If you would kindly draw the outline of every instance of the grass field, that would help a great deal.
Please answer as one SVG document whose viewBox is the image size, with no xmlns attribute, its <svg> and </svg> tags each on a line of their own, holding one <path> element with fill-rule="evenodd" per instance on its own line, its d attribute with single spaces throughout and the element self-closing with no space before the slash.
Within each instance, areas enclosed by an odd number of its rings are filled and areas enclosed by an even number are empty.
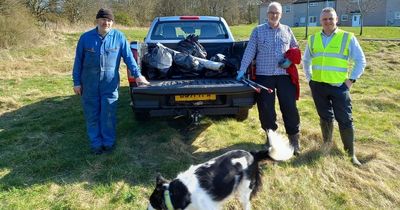
<svg viewBox="0 0 400 210">
<path fill-rule="evenodd" d="M 0 51 L 0 209 L 145 209 L 148 198 L 153 189 L 155 176 L 158 171 L 171 180 L 180 171 L 231 149 L 261 149 L 264 142 L 264 134 L 259 125 L 257 109 L 253 108 L 248 119 L 241 123 L 229 118 L 210 119 L 205 117 L 198 127 L 187 127 L 183 120 L 164 120 L 155 118 L 141 124 L 135 120 L 129 106 L 129 98 L 125 72 L 125 67 L 121 67 L 122 81 L 118 111 L 118 131 L 117 148 L 112 154 L 96 156 L 90 154 L 79 97 L 72 95 L 71 69 L 76 43 L 80 33 L 51 32 L 44 45 Z M 302 155 L 285 163 L 263 166 L 263 190 L 253 201 L 253 209 L 263 210 L 268 209 L 399 209 L 400 203 L 400 142 L 400 59 L 400 42 L 382 41 L 360 41 L 369 62 L 365 73 L 351 89 L 356 130 L 356 149 L 363 167 L 353 167 L 343 151 L 336 124 L 334 136 L 336 147 L 330 151 L 322 151 L 319 147 L 322 141 L 316 112 L 300 65 L 301 97 L 298 104 L 301 120 L 301 141 L 303 148 Z M 400 38 L 400 28 L 373 28 L 365 27 L 363 36 L 357 38 Z M 254 25 L 231 27 L 238 40 L 247 39 Z M 142 40 L 146 32 L 146 28 L 136 28 L 125 31 L 130 40 Z M 304 28 L 293 28 L 302 48 L 304 48 Z M 225 209 L 241 209 L 236 201 L 230 201 Z M 282 120 L 279 114 L 279 131 L 283 132 Z M 357 34 L 359 29 L 346 28 Z M 310 28 L 310 34 L 320 29 Z"/>
</svg>

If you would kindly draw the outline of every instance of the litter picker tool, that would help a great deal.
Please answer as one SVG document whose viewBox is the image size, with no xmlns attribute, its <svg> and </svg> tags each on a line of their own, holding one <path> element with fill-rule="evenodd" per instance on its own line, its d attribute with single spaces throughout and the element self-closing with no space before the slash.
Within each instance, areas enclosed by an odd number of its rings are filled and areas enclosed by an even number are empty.
<svg viewBox="0 0 400 210">
<path fill-rule="evenodd" d="M 253 81 L 248 79 L 243 78 L 242 81 L 243 81 L 250 86 L 251 85 L 255 87 L 258 87 L 259 90 L 261 88 L 264 89 L 269 93 L 271 93 L 274 91 L 270 88 L 268 88 Z"/>
<path fill-rule="evenodd" d="M 243 79 L 242 81 L 253 89 L 258 93 L 262 92 L 260 91 L 262 90 L 258 87 L 256 87 L 245 80 Z"/>
</svg>

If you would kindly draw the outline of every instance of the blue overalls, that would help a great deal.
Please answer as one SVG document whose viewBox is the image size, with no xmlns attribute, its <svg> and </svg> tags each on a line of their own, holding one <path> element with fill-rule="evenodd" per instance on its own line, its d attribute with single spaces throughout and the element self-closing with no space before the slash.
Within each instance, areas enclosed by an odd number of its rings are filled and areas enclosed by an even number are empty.
<svg viewBox="0 0 400 210">
<path fill-rule="evenodd" d="M 77 46 L 75 60 L 73 70 L 73 76 L 74 86 L 82 85 L 82 102 L 84 113 L 86 120 L 87 131 L 92 149 L 96 149 L 102 147 L 110 147 L 115 144 L 116 132 L 116 114 L 118 95 L 119 81 L 120 83 L 119 69 L 121 57 L 123 57 L 124 61 L 130 70 L 132 75 L 136 78 L 140 76 L 140 71 L 134 59 L 128 43 L 123 33 L 112 28 L 103 39 L 97 32 L 97 27 L 93 30 L 86 32 L 81 36 Z"/>
</svg>

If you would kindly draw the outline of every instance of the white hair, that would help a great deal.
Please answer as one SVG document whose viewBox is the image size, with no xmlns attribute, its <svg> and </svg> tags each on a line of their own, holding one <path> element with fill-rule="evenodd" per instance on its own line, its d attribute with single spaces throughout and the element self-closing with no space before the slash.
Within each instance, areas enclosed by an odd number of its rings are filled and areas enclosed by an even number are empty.
<svg viewBox="0 0 400 210">
<path fill-rule="evenodd" d="M 272 2 L 268 5 L 267 12 L 269 12 L 271 7 L 276 7 L 281 13 L 282 11 L 282 6 L 279 2 L 273 1 L 275 2 Z"/>
<path fill-rule="evenodd" d="M 326 7 L 322 9 L 320 16 L 322 16 L 324 12 L 325 13 L 331 13 L 335 15 L 336 17 L 337 15 L 337 14 L 334 8 L 330 7 Z"/>
</svg>

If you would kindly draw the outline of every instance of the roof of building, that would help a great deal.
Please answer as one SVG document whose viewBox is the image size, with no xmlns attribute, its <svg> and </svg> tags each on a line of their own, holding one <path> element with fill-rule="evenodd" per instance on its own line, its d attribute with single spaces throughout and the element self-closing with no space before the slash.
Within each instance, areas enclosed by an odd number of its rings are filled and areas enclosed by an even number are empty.
<svg viewBox="0 0 400 210">
<path fill-rule="evenodd" d="M 307 1 L 312 2 L 326 2 L 327 0 L 298 0 L 296 1 L 295 1 L 291 4 L 298 4 L 307 3 Z M 266 1 L 262 3 L 261 2 L 260 6 L 268 6 L 270 3 L 270 1 Z M 288 4 L 288 3 L 279 2 L 283 5 Z M 337 1 L 335 0 L 328 0 L 330 1 Z"/>
<path fill-rule="evenodd" d="M 326 2 L 327 0 L 298 0 L 296 1 L 292 4 L 296 4 L 307 3 L 308 1 L 311 2 Z M 328 0 L 330 1 L 336 1 L 334 0 Z"/>
</svg>

